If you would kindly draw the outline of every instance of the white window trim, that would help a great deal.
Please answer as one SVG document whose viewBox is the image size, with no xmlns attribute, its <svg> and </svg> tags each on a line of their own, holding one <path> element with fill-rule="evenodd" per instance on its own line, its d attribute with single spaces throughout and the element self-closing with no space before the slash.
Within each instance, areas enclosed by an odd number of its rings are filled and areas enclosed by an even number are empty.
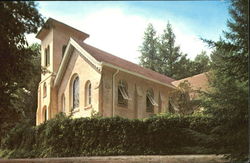
<svg viewBox="0 0 250 163">
<path fill-rule="evenodd" d="M 158 105 L 153 98 L 151 94 L 147 94 L 147 98 L 148 97 L 150 101 L 153 106 L 158 106 Z"/>
<path fill-rule="evenodd" d="M 85 107 L 87 107 L 91 105 L 92 103 L 92 86 L 90 81 L 89 80 L 86 84 L 85 89 Z M 89 90 L 90 85 L 91 87 Z M 90 104 L 89 102 L 90 100 Z"/>
<path fill-rule="evenodd" d="M 70 87 L 71 95 L 71 99 L 70 104 L 71 112 L 73 112 L 73 113 L 78 111 L 79 110 L 80 102 L 80 79 L 78 75 L 79 74 L 75 74 L 72 79 L 71 88 Z M 79 83 L 78 84 L 79 89 L 78 92 L 78 97 L 79 95 L 78 99 L 79 99 L 78 107 L 75 107 L 74 109 L 74 103 L 73 99 L 74 101 L 73 95 L 74 97 L 73 93 L 74 93 L 73 89 L 74 85 L 74 81 L 75 81 L 78 76 Z"/>
<path fill-rule="evenodd" d="M 129 98 L 124 88 L 125 87 L 119 86 L 119 89 L 122 95 L 122 96 L 125 100 L 129 100 Z"/>
</svg>

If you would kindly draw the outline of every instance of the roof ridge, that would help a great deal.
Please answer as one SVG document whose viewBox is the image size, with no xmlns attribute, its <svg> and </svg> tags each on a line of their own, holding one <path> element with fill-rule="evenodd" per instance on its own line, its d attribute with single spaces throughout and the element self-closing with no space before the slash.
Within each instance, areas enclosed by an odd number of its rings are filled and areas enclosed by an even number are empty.
<svg viewBox="0 0 250 163">
<path fill-rule="evenodd" d="M 81 42 L 81 43 L 91 47 L 92 48 L 93 48 L 97 50 L 105 53 L 109 55 L 113 55 L 112 56 L 122 60 L 126 62 L 130 62 L 129 63 L 144 69 L 148 71 L 151 71 L 153 73 L 157 73 L 157 74 L 167 78 L 171 80 L 176 81 L 176 80 L 172 78 L 158 72 L 152 70 L 148 68 L 143 67 L 140 65 L 127 60 L 114 55 L 110 53 L 95 47 L 84 42 Z"/>
<path fill-rule="evenodd" d="M 177 80 L 175 80 L 175 81 L 179 81 L 191 78 L 196 77 L 200 75 L 206 74 L 205 75 L 209 72 L 204 72 L 191 76 Z M 174 82 L 174 81 L 173 81 L 173 82 Z"/>
</svg>

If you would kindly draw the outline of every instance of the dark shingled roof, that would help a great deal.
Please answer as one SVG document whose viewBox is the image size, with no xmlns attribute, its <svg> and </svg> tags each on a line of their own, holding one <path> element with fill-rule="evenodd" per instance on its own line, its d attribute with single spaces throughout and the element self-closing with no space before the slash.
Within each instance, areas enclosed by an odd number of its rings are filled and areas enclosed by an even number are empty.
<svg viewBox="0 0 250 163">
<path fill-rule="evenodd" d="M 172 86 L 174 86 L 170 83 L 176 80 L 169 77 L 156 72 L 146 68 L 144 68 L 138 65 L 128 61 L 115 56 L 111 54 L 96 48 L 83 42 L 74 39 L 79 45 L 91 55 L 98 61 L 101 62 L 105 62 L 110 64 L 127 70 L 133 72 L 140 74 L 144 76 L 158 81 L 164 83 L 168 84 Z"/>
</svg>

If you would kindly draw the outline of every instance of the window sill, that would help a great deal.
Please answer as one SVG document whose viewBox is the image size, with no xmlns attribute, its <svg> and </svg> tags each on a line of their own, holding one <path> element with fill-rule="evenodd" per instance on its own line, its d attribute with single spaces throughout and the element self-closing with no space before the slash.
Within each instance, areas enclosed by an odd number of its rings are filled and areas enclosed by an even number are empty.
<svg viewBox="0 0 250 163">
<path fill-rule="evenodd" d="M 118 102 L 117 106 L 123 108 L 128 108 L 128 104 L 119 104 Z"/>
<path fill-rule="evenodd" d="M 85 105 L 84 110 L 86 110 L 91 109 L 92 108 L 92 104 L 90 104 L 86 106 Z"/>
<path fill-rule="evenodd" d="M 73 110 L 72 109 L 72 113 L 75 113 L 81 111 L 79 110 L 81 109 L 77 108 Z"/>
</svg>

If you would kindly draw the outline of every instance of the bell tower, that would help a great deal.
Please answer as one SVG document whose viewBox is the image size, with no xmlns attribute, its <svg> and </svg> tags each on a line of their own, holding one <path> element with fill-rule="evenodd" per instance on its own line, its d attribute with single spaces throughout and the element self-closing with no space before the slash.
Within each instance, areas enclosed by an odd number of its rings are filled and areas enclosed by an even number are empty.
<svg viewBox="0 0 250 163">
<path fill-rule="evenodd" d="M 67 45 L 70 37 L 78 40 L 79 41 L 83 41 L 90 36 L 89 35 L 76 29 L 69 26 L 54 19 L 49 18 L 41 29 L 36 36 L 41 42 L 41 67 L 42 71 L 41 76 L 41 80 L 39 84 L 38 93 L 38 105 L 36 117 L 36 123 L 37 125 L 53 117 L 58 113 L 57 108 L 57 90 L 54 86 L 54 80 L 58 71 L 61 62 Z"/>
</svg>

